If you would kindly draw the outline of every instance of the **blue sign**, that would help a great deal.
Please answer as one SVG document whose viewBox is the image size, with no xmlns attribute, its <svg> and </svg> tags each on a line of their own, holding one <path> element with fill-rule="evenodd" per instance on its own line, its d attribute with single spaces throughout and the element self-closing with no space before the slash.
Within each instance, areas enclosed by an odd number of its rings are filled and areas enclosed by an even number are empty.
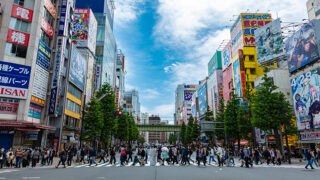
<svg viewBox="0 0 320 180">
<path fill-rule="evenodd" d="M 63 36 L 65 35 L 65 29 L 66 25 L 67 17 L 66 18 L 67 10 L 68 0 L 62 0 L 61 3 L 60 17 L 58 29 L 58 35 Z"/>
<path fill-rule="evenodd" d="M 204 83 L 202 87 L 198 90 L 198 94 L 199 108 L 199 116 L 201 116 L 205 114 L 207 110 L 207 90 L 206 83 Z"/>
<path fill-rule="evenodd" d="M 83 90 L 84 90 L 85 85 L 86 69 L 86 59 L 80 54 L 75 46 L 73 46 L 72 50 L 71 61 L 69 77 L 69 81 L 71 82 L 80 89 Z"/>
<path fill-rule="evenodd" d="M 37 58 L 36 64 L 38 65 L 47 71 L 49 71 L 50 66 L 51 54 L 51 50 L 50 48 L 46 46 L 44 42 L 40 40 L 39 43 Z"/>
<path fill-rule="evenodd" d="M 30 74 L 31 72 L 31 67 L 22 65 L 5 62 L 1 61 L 0 64 L 0 86 L 13 87 L 17 88 L 28 89 L 29 85 Z"/>
<path fill-rule="evenodd" d="M 100 73 L 100 67 L 101 66 L 97 65 L 96 70 L 96 85 L 95 86 L 97 91 L 99 89 L 99 85 Z"/>
</svg>

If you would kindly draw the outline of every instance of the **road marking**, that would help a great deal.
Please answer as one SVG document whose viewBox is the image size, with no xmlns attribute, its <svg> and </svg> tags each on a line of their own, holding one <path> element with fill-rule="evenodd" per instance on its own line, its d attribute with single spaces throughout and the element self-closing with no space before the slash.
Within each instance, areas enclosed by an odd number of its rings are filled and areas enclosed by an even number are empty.
<svg viewBox="0 0 320 180">
<path fill-rule="evenodd" d="M 2 173 L 14 172 L 19 170 L 10 169 L 12 170 L 7 169 L 9 170 L 6 170 L 0 171 L 0 175 Z"/>
<path fill-rule="evenodd" d="M 98 177 L 95 179 L 105 179 L 105 177 Z"/>
<path fill-rule="evenodd" d="M 22 179 L 40 179 L 40 177 L 22 177 Z"/>
<path fill-rule="evenodd" d="M 0 177 L 0 179 L 6 179 L 8 178 L 2 177 Z"/>
</svg>

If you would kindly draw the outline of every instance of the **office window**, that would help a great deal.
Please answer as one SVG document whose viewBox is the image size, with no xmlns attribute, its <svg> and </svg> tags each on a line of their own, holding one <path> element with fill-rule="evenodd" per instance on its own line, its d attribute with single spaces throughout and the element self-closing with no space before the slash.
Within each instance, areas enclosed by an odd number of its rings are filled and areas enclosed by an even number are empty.
<svg viewBox="0 0 320 180">
<path fill-rule="evenodd" d="M 255 60 L 254 55 L 249 55 L 249 61 L 254 61 Z"/>
<path fill-rule="evenodd" d="M 69 84 L 68 91 L 69 93 L 78 99 L 82 100 L 81 99 L 81 91 L 74 87 L 73 85 Z"/>
<path fill-rule="evenodd" d="M 256 73 L 256 69 L 254 68 L 250 68 L 250 74 L 255 75 Z"/>
<path fill-rule="evenodd" d="M 8 56 L 13 56 L 17 57 L 26 58 L 27 52 L 27 48 L 29 47 L 25 46 L 16 44 L 7 42 L 6 44 L 5 53 Z"/>
<path fill-rule="evenodd" d="M 46 32 L 41 29 L 40 30 L 40 38 L 49 48 L 50 46 L 51 38 L 48 36 Z"/>
<path fill-rule="evenodd" d="M 30 33 L 30 27 L 31 23 L 28 22 L 17 18 L 11 17 L 9 27 L 9 29 L 13 29 L 14 30 L 23 32 L 28 33 Z"/>
<path fill-rule="evenodd" d="M 33 10 L 34 8 L 34 0 L 14 0 L 14 4 L 16 4 L 23 7 Z"/>
<path fill-rule="evenodd" d="M 66 108 L 71 111 L 75 113 L 80 114 L 80 105 L 79 105 L 72 101 L 68 99 L 67 100 L 67 107 Z"/>
<path fill-rule="evenodd" d="M 65 125 L 75 128 L 79 128 L 79 120 L 69 116 L 66 116 Z"/>
</svg>

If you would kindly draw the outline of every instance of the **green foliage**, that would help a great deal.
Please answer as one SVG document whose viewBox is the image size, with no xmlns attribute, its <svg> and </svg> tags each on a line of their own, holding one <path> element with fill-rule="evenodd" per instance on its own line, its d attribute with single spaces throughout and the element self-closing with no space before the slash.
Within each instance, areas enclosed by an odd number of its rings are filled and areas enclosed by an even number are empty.
<svg viewBox="0 0 320 180">
<path fill-rule="evenodd" d="M 192 132 L 193 122 L 194 120 L 192 116 L 190 116 L 188 120 L 188 123 L 186 129 L 185 137 L 186 143 L 191 143 L 192 141 Z"/>
<path fill-rule="evenodd" d="M 85 107 L 87 113 L 85 115 L 83 125 L 83 129 L 81 137 L 84 140 L 95 140 L 96 138 L 101 136 L 101 133 L 103 125 L 103 114 L 100 113 L 102 109 L 101 106 L 100 102 L 96 102 L 98 101 L 94 98 L 92 98 L 90 102 L 86 105 L 86 109 Z"/>
<path fill-rule="evenodd" d="M 207 106 L 207 113 L 206 111 L 204 120 L 207 121 L 214 121 L 213 115 L 213 111 L 211 111 L 209 106 Z M 214 132 L 205 132 L 206 136 L 210 138 L 211 140 L 213 138 Z"/>
<path fill-rule="evenodd" d="M 168 141 L 170 145 L 176 145 L 176 142 L 177 138 L 175 134 L 171 133 L 169 136 L 169 137 Z"/>
<path fill-rule="evenodd" d="M 251 138 L 247 135 L 250 135 L 248 134 L 253 132 L 252 131 L 252 126 L 249 117 L 249 111 L 247 106 L 245 105 L 247 104 L 243 104 L 239 109 L 237 116 L 237 117 L 239 132 L 240 137 L 244 139 L 248 140 Z M 251 137 L 252 137 L 252 135 L 251 133 Z"/>
<path fill-rule="evenodd" d="M 192 131 L 191 135 L 192 141 L 196 140 L 200 137 L 201 133 L 201 129 L 200 125 L 196 122 L 194 122 L 192 126 Z"/>
<path fill-rule="evenodd" d="M 180 140 L 184 145 L 186 142 L 186 130 L 187 128 L 184 122 L 183 122 L 181 126 L 179 136 L 180 134 Z"/>
<path fill-rule="evenodd" d="M 140 136 L 137 138 L 139 144 L 144 144 L 145 142 L 145 141 L 144 137 Z"/>
<path fill-rule="evenodd" d="M 237 119 L 238 115 L 239 104 L 240 102 L 233 90 L 231 99 L 227 102 L 227 104 L 224 115 L 224 130 L 226 131 L 227 135 L 228 138 L 235 139 L 239 139 L 239 128 Z"/>
<path fill-rule="evenodd" d="M 225 110 L 224 101 L 222 99 L 219 101 L 219 105 L 217 114 L 215 119 L 213 120 L 218 123 L 215 123 L 215 128 L 220 128 L 224 128 L 224 124 L 220 122 L 224 122 L 224 114 Z M 214 133 L 217 137 L 217 141 L 218 140 L 224 139 L 225 135 L 224 137 L 224 130 L 222 129 L 215 129 L 214 132 Z"/>
<path fill-rule="evenodd" d="M 130 126 L 129 121 L 128 115 L 127 113 L 123 113 L 119 118 L 118 116 L 118 127 L 116 135 L 116 137 L 122 141 L 126 141 L 129 140 L 129 124 Z M 132 130 L 131 131 L 132 133 Z"/>
<path fill-rule="evenodd" d="M 104 96 L 100 101 L 101 105 L 101 112 L 106 112 L 103 114 L 104 120 L 101 133 L 101 141 L 106 145 L 110 142 L 110 138 L 117 133 L 117 120 L 118 119 L 114 118 L 113 112 L 116 111 L 116 107 L 115 98 L 114 92 L 111 86 L 107 83 L 106 83 L 98 90 L 97 94 L 97 98 Z M 103 95 L 108 94 L 105 96 Z"/>
</svg>

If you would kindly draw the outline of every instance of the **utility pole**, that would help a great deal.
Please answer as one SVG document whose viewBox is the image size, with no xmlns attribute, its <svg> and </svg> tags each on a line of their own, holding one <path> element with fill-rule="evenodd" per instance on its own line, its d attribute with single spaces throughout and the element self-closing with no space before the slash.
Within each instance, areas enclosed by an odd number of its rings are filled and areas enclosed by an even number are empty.
<svg viewBox="0 0 320 180">
<path fill-rule="evenodd" d="M 291 152 L 289 146 L 288 140 L 287 129 L 287 121 L 286 116 L 284 119 L 284 129 L 286 144 L 288 156 L 288 163 L 291 164 Z M 281 100 L 282 104 L 282 112 L 284 116 L 285 116 L 284 107 L 283 104 L 284 106 L 283 102 L 284 104 L 283 100 L 283 96 Z"/>
<path fill-rule="evenodd" d="M 84 94 L 84 101 L 82 109 L 82 116 L 81 120 L 82 118 L 81 122 L 80 137 L 79 136 L 80 140 L 80 150 L 82 147 L 82 136 L 83 126 L 85 114 L 85 104 L 86 94 Z"/>
</svg>

